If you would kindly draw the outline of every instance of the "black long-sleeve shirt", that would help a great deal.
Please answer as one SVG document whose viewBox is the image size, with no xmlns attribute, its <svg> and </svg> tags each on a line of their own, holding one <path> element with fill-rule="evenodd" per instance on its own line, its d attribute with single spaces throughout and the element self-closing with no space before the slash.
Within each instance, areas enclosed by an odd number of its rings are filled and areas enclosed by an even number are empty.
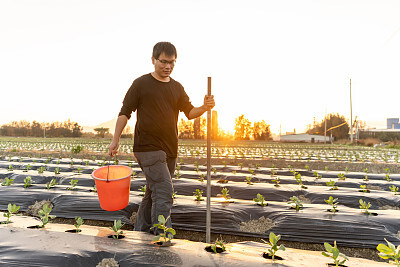
<svg viewBox="0 0 400 267">
<path fill-rule="evenodd" d="M 125 96 L 119 116 L 124 115 L 130 119 L 132 112 L 137 111 L 137 120 L 135 128 L 133 152 L 140 152 L 161 150 L 165 151 L 168 157 L 177 157 L 178 147 L 178 134 L 177 125 L 179 112 L 183 111 L 188 118 L 189 114 L 193 107 L 182 85 L 171 78 L 169 82 L 163 82 L 156 80 L 151 74 L 147 74 L 135 79 Z"/>
</svg>

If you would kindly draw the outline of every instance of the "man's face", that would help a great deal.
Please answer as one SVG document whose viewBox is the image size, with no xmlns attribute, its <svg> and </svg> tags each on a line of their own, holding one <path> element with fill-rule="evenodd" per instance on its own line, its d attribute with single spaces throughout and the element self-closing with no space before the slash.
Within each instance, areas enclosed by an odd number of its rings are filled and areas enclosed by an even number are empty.
<svg viewBox="0 0 400 267">
<path fill-rule="evenodd" d="M 163 78 L 166 78 L 170 76 L 174 67 L 176 58 L 175 56 L 166 56 L 164 52 L 162 53 L 161 53 L 158 59 L 154 59 L 156 58 L 152 57 L 152 60 L 155 67 L 155 71 L 157 75 Z"/>
</svg>

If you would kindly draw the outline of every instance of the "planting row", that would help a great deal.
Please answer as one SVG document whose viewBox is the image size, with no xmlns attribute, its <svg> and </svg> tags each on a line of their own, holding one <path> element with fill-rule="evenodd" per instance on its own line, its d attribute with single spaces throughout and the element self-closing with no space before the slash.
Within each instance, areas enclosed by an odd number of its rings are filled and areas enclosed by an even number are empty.
<svg viewBox="0 0 400 267">
<path fill-rule="evenodd" d="M 400 159 L 400 155 L 398 150 L 392 149 L 361 147 L 352 147 L 336 145 L 323 145 L 272 143 L 258 142 L 236 142 L 231 144 L 227 144 L 220 142 L 214 142 L 212 148 L 212 157 L 217 158 L 260 159 L 283 159 L 295 161 L 319 161 L 342 162 L 373 162 L 398 163 Z M 80 153 L 82 150 L 88 153 L 107 153 L 110 140 L 102 139 L 55 139 L 23 138 L 19 139 L 15 138 L 10 140 L 2 138 L 0 141 L 0 151 L 47 151 Z M 191 157 L 206 158 L 206 144 L 202 141 L 195 141 L 181 140 L 179 147 L 179 155 L 182 157 Z M 132 140 L 122 140 L 120 146 L 120 153 L 132 154 Z"/>
<path fill-rule="evenodd" d="M 313 171 L 286 169 L 277 170 L 264 168 L 246 169 L 239 166 L 214 166 L 215 170 L 212 174 L 212 232 L 217 233 L 263 237 L 271 230 L 282 235 L 284 240 L 322 243 L 328 240 L 336 240 L 340 245 L 363 247 L 373 247 L 382 242 L 383 237 L 396 244 L 400 242 L 397 234 L 400 229 L 397 222 L 399 215 L 400 197 L 394 192 L 371 189 L 382 185 L 399 187 L 399 176 L 390 174 L 390 181 L 386 180 L 384 174 L 368 174 L 368 181 L 364 181 L 366 173 L 347 173 L 345 180 L 339 180 L 337 172 L 319 171 L 322 178 L 313 176 Z M 119 161 L 119 164 L 131 165 L 135 173 L 131 182 L 130 205 L 122 211 L 108 212 L 101 210 L 90 173 L 101 161 L 80 162 L 79 166 L 71 165 L 70 159 L 53 159 L 46 163 L 46 159 L 33 159 L 22 158 L 21 162 L 12 161 L 15 166 L 10 170 L 8 160 L 0 161 L 0 176 L 4 185 L 0 187 L 0 209 L 5 210 L 10 202 L 19 206 L 25 211 L 37 201 L 50 200 L 54 206 L 53 211 L 56 216 L 67 218 L 81 217 L 85 219 L 90 219 L 114 221 L 119 219 L 126 223 L 132 224 L 131 218 L 138 208 L 146 183 L 136 163 Z M 197 231 L 205 231 L 205 201 L 203 201 L 206 189 L 204 166 L 184 165 L 179 165 L 174 181 L 175 198 L 172 214 L 173 228 Z M 372 186 L 365 192 L 359 187 L 360 183 Z M 335 180 L 337 188 L 325 184 Z M 28 164 L 33 166 L 29 169 L 25 169 Z M 279 177 L 280 183 L 273 182 Z M 42 167 L 46 168 L 40 173 Z M 57 167 L 60 172 L 56 174 Z"/>
</svg>

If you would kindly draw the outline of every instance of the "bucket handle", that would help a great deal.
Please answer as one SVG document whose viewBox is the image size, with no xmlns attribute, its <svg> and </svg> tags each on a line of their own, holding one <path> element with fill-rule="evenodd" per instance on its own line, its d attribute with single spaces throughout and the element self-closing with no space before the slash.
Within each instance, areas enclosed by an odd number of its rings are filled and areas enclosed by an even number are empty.
<svg viewBox="0 0 400 267">
<path fill-rule="evenodd" d="M 110 163 L 110 159 L 113 157 L 110 156 L 108 161 L 107 176 L 107 181 L 105 182 L 109 182 L 109 177 L 108 179 L 109 175 L 109 171 Z M 115 161 L 117 161 L 117 154 L 115 154 Z"/>
</svg>

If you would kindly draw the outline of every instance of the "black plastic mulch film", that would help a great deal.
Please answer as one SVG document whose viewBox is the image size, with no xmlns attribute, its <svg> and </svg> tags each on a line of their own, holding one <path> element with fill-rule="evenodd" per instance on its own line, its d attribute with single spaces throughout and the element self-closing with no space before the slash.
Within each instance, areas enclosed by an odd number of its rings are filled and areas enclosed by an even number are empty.
<svg viewBox="0 0 400 267">
<path fill-rule="evenodd" d="M 269 230 L 282 235 L 282 240 L 313 243 L 333 242 L 335 239 L 340 246 L 375 248 L 379 243 L 383 243 L 385 238 L 396 245 L 400 245 L 400 196 L 390 192 L 389 186 L 394 185 L 400 187 L 400 175 L 392 174 L 390 182 L 386 181 L 383 174 L 368 174 L 369 181 L 363 181 L 364 173 L 346 173 L 346 180 L 342 181 L 338 180 L 338 171 L 317 171 L 323 178 L 315 179 L 312 171 L 299 171 L 307 189 L 301 189 L 289 170 L 276 170 L 281 182 L 279 187 L 275 187 L 270 174 L 270 169 L 262 168 L 255 170 L 255 175 L 252 179 L 253 185 L 248 185 L 245 181 L 250 174 L 247 168 L 215 166 L 217 173 L 212 175 L 212 216 L 211 231 L 214 233 L 266 238 L 269 232 L 265 233 L 244 232 L 240 230 L 240 223 L 255 220 L 263 216 L 272 220 L 276 225 Z M 87 164 L 80 160 L 75 160 L 71 166 L 71 159 L 51 160 L 45 164 L 46 159 L 14 158 L 10 161 L 0 159 L 0 179 L 10 178 L 15 179 L 13 185 L 0 187 L 0 210 L 6 210 L 9 202 L 21 206 L 20 211 L 26 211 L 35 201 L 50 200 L 54 206 L 51 214 L 64 218 L 73 218 L 80 215 L 83 219 L 90 219 L 112 221 L 120 219 L 125 223 L 132 224 L 129 219 L 134 211 L 137 211 L 141 198 L 139 189 L 146 183 L 138 165 L 134 162 L 133 169 L 137 174 L 131 181 L 130 205 L 122 210 L 112 212 L 101 210 L 96 193 L 90 191 L 95 184 L 90 174 L 100 161 L 91 161 Z M 172 222 L 175 229 L 205 232 L 206 201 L 196 202 L 193 194 L 196 189 L 203 189 L 203 199 L 206 195 L 206 180 L 199 182 L 200 173 L 206 174 L 204 165 L 198 173 L 193 165 L 182 165 L 180 171 L 180 179 L 173 178 L 174 189 L 177 193 L 172 212 Z M 292 210 L 287 202 L 291 196 L 303 196 L 311 203 L 303 203 L 304 208 L 299 211 Z M 363 214 L 359 208 L 359 198 L 371 203 L 370 211 L 379 214 L 376 216 Z M 338 198 L 338 213 L 328 212 L 329 207 L 324 200 L 330 197 Z M 224 187 L 228 189 L 233 203 L 224 203 L 218 195 Z M 263 195 L 268 205 L 263 207 L 257 205 L 252 201 L 258 194 Z M 359 192 L 361 184 L 383 188 L 380 190 L 373 190 L 369 193 Z M 76 190 L 67 190 L 71 179 L 79 179 Z M 54 177 L 59 185 L 47 190 L 45 185 Z M 339 190 L 330 190 L 326 183 L 330 180 L 335 180 Z M 24 180 L 28 175 L 32 177 L 32 187 L 23 188 Z M 44 165 L 46 169 L 41 175 L 37 170 Z M 217 183 L 221 179 L 229 180 L 226 184 Z M 24 172 L 28 164 L 32 166 L 28 172 Z M 53 174 L 58 166 L 60 174 Z M 378 209 L 383 207 L 391 207 L 394 209 Z M 81 174 L 75 173 L 79 166 Z M 119 164 L 129 165 L 121 160 Z M 8 170 L 11 164 L 14 171 Z"/>
</svg>

